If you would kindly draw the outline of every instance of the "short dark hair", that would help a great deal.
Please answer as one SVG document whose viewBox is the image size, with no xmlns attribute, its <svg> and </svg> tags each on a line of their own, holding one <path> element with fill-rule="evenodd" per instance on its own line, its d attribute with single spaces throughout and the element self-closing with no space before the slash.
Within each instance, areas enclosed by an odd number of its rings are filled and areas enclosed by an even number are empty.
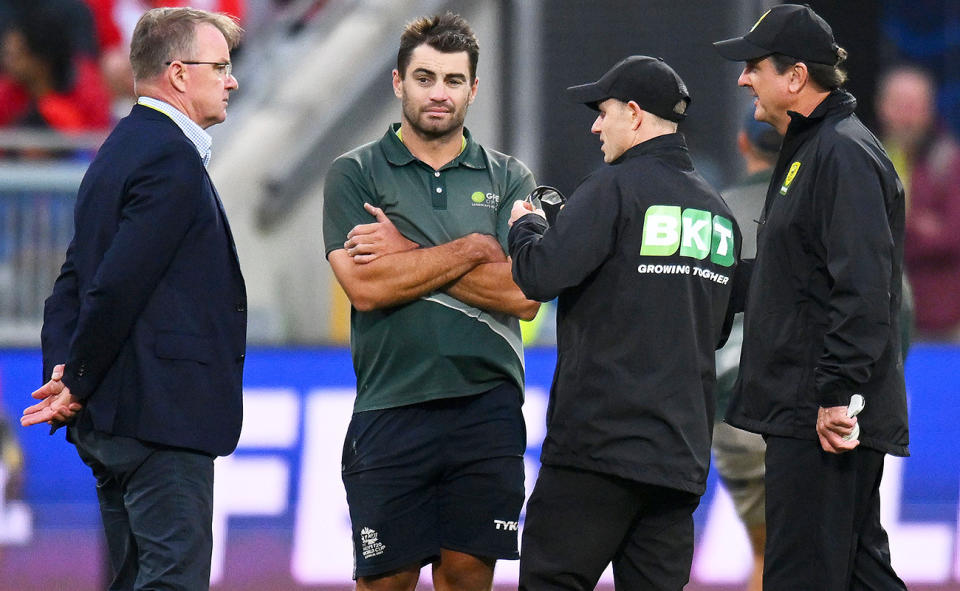
<svg viewBox="0 0 960 591">
<path fill-rule="evenodd" d="M 64 20 L 59 8 L 44 3 L 27 9 L 18 22 L 14 22 L 9 30 L 20 34 L 25 45 L 30 54 L 48 66 L 55 89 L 59 92 L 67 92 L 74 84 L 74 45 L 70 37 L 70 24 Z"/>
<path fill-rule="evenodd" d="M 402 79 L 405 75 L 406 69 L 410 62 L 413 51 L 423 43 L 443 53 L 467 52 L 469 60 L 471 81 L 476 78 L 476 74 L 479 52 L 478 42 L 470 26 L 464 18 L 451 12 L 445 14 L 419 18 L 407 24 L 402 34 L 397 60 L 397 69 Z"/>
<path fill-rule="evenodd" d="M 816 86 L 824 90 L 831 91 L 842 87 L 848 77 L 846 71 L 840 67 L 847 57 L 847 53 L 845 49 L 838 47 L 837 51 L 838 59 L 835 65 L 830 65 L 808 62 L 782 54 L 774 53 L 770 55 L 773 64 L 779 74 L 783 74 L 788 69 L 797 63 L 803 61 L 807 68 L 810 78 Z"/>
</svg>

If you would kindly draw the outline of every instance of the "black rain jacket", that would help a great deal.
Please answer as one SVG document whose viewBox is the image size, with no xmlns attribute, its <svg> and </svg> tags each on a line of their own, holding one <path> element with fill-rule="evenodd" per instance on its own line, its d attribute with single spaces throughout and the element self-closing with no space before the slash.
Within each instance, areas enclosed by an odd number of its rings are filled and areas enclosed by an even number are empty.
<svg viewBox="0 0 960 591">
<path fill-rule="evenodd" d="M 862 393 L 866 407 L 859 416 L 861 446 L 896 455 L 908 455 L 908 427 L 901 347 L 900 315 L 904 225 L 904 189 L 880 143 L 854 114 L 856 99 L 844 90 L 833 91 L 807 118 L 793 111 L 768 191 L 758 231 L 758 250 L 749 284 L 739 379 L 725 419 L 734 426 L 763 434 L 816 440 L 817 408 L 847 405 L 853 393 Z"/>
<path fill-rule="evenodd" d="M 558 359 L 547 412 L 547 431 L 540 460 L 546 465 L 578 468 L 702 495 L 708 470 L 714 410 L 715 349 L 729 331 L 726 315 L 733 274 L 740 249 L 740 232 L 729 209 L 718 194 L 694 170 L 682 134 L 671 134 L 650 139 L 626 151 L 621 157 L 591 174 L 582 182 L 549 230 L 541 217 L 530 214 L 516 221 L 508 237 L 514 279 L 528 297 L 545 302 L 558 296 Z M 645 238 L 654 254 L 643 254 Z M 664 213 L 659 226 L 653 214 Z"/>
</svg>

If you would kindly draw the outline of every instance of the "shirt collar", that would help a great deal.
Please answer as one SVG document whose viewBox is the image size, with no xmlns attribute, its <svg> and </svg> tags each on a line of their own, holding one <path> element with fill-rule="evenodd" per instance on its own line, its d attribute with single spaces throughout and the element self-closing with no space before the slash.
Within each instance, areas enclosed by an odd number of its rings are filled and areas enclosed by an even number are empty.
<svg viewBox="0 0 960 591">
<path fill-rule="evenodd" d="M 812 126 L 826 118 L 837 115 L 845 116 L 854 112 L 857 104 L 855 97 L 848 92 L 841 89 L 835 89 L 828 94 L 814 109 L 807 117 L 795 111 L 788 111 L 788 115 L 791 119 L 788 125 L 788 135 Z"/>
<path fill-rule="evenodd" d="M 653 155 L 679 158 L 684 165 L 692 166 L 684 136 L 680 132 L 675 132 L 653 137 L 628 149 L 610 164 L 616 165 L 626 160 L 637 157 Z"/>
<path fill-rule="evenodd" d="M 161 112 L 168 116 L 183 132 L 186 136 L 195 146 L 206 168 L 211 158 L 212 137 L 206 131 L 182 112 L 168 103 L 151 97 L 141 96 L 137 102 L 141 105 Z"/>
<path fill-rule="evenodd" d="M 400 123 L 394 123 L 389 128 L 380 142 L 386 158 L 392 165 L 402 166 L 418 160 L 410 152 L 397 135 L 397 131 L 400 127 Z M 460 166 L 464 166 L 476 169 L 486 169 L 486 162 L 482 149 L 478 143 L 472 139 L 472 135 L 467 128 L 463 128 L 463 133 L 466 144 L 464 148 L 457 157 L 443 166 L 440 170 Z"/>
</svg>

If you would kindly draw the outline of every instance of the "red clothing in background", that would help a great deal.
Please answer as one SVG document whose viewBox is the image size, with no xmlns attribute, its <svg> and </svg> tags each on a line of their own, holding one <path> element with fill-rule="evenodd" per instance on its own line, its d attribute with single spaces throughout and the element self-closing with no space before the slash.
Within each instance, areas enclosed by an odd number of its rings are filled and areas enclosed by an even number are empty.
<svg viewBox="0 0 960 591">
<path fill-rule="evenodd" d="M 129 44 L 135 22 L 132 18 L 122 19 L 121 15 L 139 14 L 155 7 L 190 7 L 229 14 L 239 20 L 242 25 L 245 15 L 245 0 L 85 0 L 93 15 L 100 49 L 102 50 Z"/>
<path fill-rule="evenodd" d="M 924 152 L 913 161 L 907 193 L 909 205 L 906 218 L 905 255 L 905 267 L 912 285 L 915 301 L 916 327 L 921 336 L 957 336 L 960 325 L 960 145 L 946 134 L 935 137 Z"/>
<path fill-rule="evenodd" d="M 110 125 L 110 97 L 96 63 L 89 57 L 80 57 L 74 61 L 74 83 L 68 91 L 50 93 L 33 101 L 25 89 L 16 82 L 5 76 L 0 77 L 0 126 L 13 127 L 27 125 L 35 128 L 37 122 L 25 120 L 32 114 L 39 115 L 44 127 L 63 132 L 99 131 L 108 129 Z"/>
</svg>

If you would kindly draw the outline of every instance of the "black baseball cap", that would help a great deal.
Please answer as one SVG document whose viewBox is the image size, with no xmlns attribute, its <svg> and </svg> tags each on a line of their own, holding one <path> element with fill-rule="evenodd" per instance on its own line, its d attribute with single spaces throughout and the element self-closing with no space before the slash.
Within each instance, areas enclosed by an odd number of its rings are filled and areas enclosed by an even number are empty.
<svg viewBox="0 0 960 591">
<path fill-rule="evenodd" d="M 839 47 L 835 41 L 830 25 L 807 5 L 789 4 L 776 5 L 762 15 L 745 36 L 715 42 L 713 45 L 722 57 L 734 61 L 749 61 L 777 53 L 792 57 L 801 61 L 835 66 L 840 60 L 838 53 Z"/>
<path fill-rule="evenodd" d="M 634 101 L 644 110 L 664 119 L 677 122 L 685 118 L 687 107 L 691 100 L 685 84 L 672 68 L 660 58 L 636 55 L 628 57 L 617 63 L 596 82 L 566 88 L 567 95 L 575 102 L 585 104 L 595 110 L 599 110 L 598 104 L 609 98 L 613 98 L 625 102 Z"/>
</svg>

